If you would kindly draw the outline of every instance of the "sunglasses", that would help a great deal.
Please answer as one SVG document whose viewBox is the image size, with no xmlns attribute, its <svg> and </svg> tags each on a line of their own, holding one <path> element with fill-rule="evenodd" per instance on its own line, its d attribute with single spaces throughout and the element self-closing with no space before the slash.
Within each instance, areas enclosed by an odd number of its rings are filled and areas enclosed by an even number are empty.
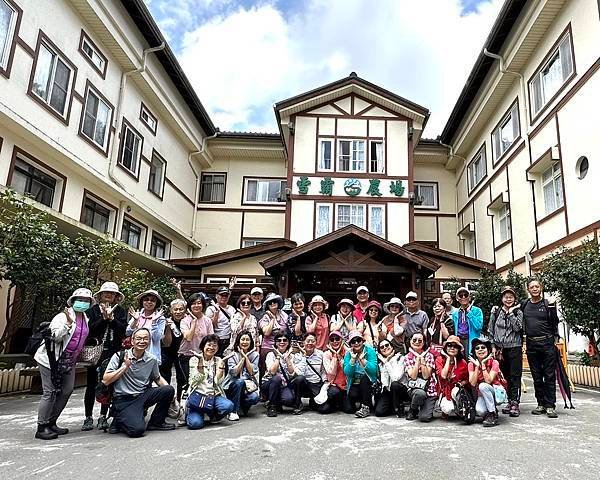
<svg viewBox="0 0 600 480">
<path fill-rule="evenodd" d="M 487 350 L 487 346 L 481 344 L 476 346 L 475 345 L 474 350 Z"/>
<path fill-rule="evenodd" d="M 399 310 L 400 306 L 397 304 L 393 304 L 389 305 L 390 310 L 391 309 L 394 308 L 398 308 Z"/>
<path fill-rule="evenodd" d="M 143 302 L 151 302 L 156 303 L 157 300 L 153 297 L 145 297 L 143 300 Z"/>
<path fill-rule="evenodd" d="M 380 349 L 384 349 L 392 346 L 391 345 L 390 343 L 381 343 L 379 346 Z"/>
<path fill-rule="evenodd" d="M 369 293 L 365 291 L 361 291 L 356 294 L 358 295 L 366 295 Z"/>
<path fill-rule="evenodd" d="M 288 341 L 288 339 L 284 339 L 283 338 L 279 339 L 276 339 L 275 342 L 278 343 L 287 343 Z"/>
<path fill-rule="evenodd" d="M 408 298 L 406 299 L 404 300 L 408 302 L 414 302 L 418 300 L 415 298 Z"/>
<path fill-rule="evenodd" d="M 456 344 L 448 344 L 447 343 L 446 348 L 451 348 L 456 349 L 461 348 Z"/>
<path fill-rule="evenodd" d="M 354 338 L 356 339 L 352 339 L 349 343 L 351 345 L 353 345 L 364 342 L 363 341 L 363 339 L 359 338 Z"/>
<path fill-rule="evenodd" d="M 239 304 L 242 306 L 251 306 L 252 304 L 253 303 L 248 301 L 244 301 Z"/>
<path fill-rule="evenodd" d="M 458 295 L 458 298 L 468 298 L 469 296 L 470 295 L 466 293 L 462 293 Z"/>
<path fill-rule="evenodd" d="M 423 339 L 417 338 L 413 339 L 411 339 L 411 342 L 414 343 L 423 343 Z"/>
<path fill-rule="evenodd" d="M 342 340 L 341 337 L 335 336 L 331 337 L 328 339 L 332 342 L 340 341 Z"/>
</svg>

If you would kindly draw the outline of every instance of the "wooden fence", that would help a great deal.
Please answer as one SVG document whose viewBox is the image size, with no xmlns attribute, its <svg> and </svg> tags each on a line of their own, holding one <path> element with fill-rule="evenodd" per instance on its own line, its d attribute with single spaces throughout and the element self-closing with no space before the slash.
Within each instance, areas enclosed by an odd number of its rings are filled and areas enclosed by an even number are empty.
<svg viewBox="0 0 600 480">
<path fill-rule="evenodd" d="M 571 382 L 578 385 L 600 388 L 600 367 L 570 364 L 567 367 L 568 375 Z"/>
<path fill-rule="evenodd" d="M 28 392 L 31 387 L 33 377 L 30 375 L 21 375 L 21 372 L 30 372 L 34 370 L 38 370 L 38 367 L 28 367 L 20 369 L 6 369 L 0 370 L 0 394 L 16 393 L 21 392 Z"/>
</svg>

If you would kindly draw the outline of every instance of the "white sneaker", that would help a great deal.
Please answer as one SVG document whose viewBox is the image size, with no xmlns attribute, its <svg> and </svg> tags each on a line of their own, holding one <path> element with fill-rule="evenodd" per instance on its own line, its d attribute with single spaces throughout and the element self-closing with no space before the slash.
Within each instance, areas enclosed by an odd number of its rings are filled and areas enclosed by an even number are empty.
<svg viewBox="0 0 600 480">
<path fill-rule="evenodd" d="M 228 414 L 228 420 L 231 421 L 239 421 L 240 417 L 239 416 L 236 412 L 232 412 Z"/>
</svg>

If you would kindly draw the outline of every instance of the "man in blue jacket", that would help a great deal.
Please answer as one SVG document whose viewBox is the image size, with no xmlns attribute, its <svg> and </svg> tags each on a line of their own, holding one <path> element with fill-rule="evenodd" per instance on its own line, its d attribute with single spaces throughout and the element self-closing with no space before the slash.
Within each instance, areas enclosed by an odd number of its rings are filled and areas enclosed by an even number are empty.
<svg viewBox="0 0 600 480">
<path fill-rule="evenodd" d="M 459 287 L 456 292 L 456 296 L 461 307 L 452 314 L 454 325 L 454 332 L 460 339 L 466 356 L 470 355 L 470 349 L 472 340 L 480 337 L 483 324 L 483 313 L 481 309 L 473 304 L 470 291 L 465 287 Z"/>
</svg>

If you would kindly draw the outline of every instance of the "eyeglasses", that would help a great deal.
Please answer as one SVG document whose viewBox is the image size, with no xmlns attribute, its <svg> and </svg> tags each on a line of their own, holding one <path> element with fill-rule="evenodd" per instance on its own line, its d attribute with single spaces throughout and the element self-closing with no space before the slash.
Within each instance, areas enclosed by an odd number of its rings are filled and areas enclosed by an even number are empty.
<svg viewBox="0 0 600 480">
<path fill-rule="evenodd" d="M 487 350 L 487 346 L 483 345 L 484 344 L 480 344 L 476 346 L 475 345 L 474 350 L 478 351 L 476 350 L 485 350 L 483 349 Z"/>
<path fill-rule="evenodd" d="M 406 298 L 405 301 L 408 302 L 414 302 L 418 300 L 415 298 Z"/>
<path fill-rule="evenodd" d="M 354 338 L 348 343 L 351 345 L 353 345 L 364 342 L 363 341 L 363 339 L 361 338 Z"/>
<path fill-rule="evenodd" d="M 370 312 L 379 312 L 379 309 L 375 308 L 371 308 L 367 310 Z"/>
<path fill-rule="evenodd" d="M 390 343 L 381 343 L 379 346 L 380 349 L 384 349 L 392 346 L 391 345 Z"/>
<path fill-rule="evenodd" d="M 278 343 L 287 343 L 288 341 L 288 340 L 284 338 L 279 338 L 281 339 L 276 339 L 275 342 Z"/>
<path fill-rule="evenodd" d="M 447 343 L 446 348 L 450 349 L 450 348 L 454 349 L 458 349 L 460 347 L 456 344 L 448 344 Z"/>
<path fill-rule="evenodd" d="M 410 340 L 412 341 L 410 342 L 415 343 L 423 343 L 423 339 L 419 338 L 415 338 Z"/>
<path fill-rule="evenodd" d="M 244 301 L 239 304 L 242 306 L 251 306 L 252 304 L 252 302 L 248 301 Z"/>
<path fill-rule="evenodd" d="M 156 299 L 153 297 L 145 297 L 143 300 L 143 302 L 151 302 L 156 303 Z"/>
<path fill-rule="evenodd" d="M 335 342 L 343 340 L 340 337 L 336 336 L 333 337 L 331 337 L 328 339 L 332 342 Z"/>
<path fill-rule="evenodd" d="M 148 338 L 144 337 L 142 338 L 134 338 L 133 340 L 134 342 L 145 343 L 143 342 L 148 343 L 150 340 Z"/>
<path fill-rule="evenodd" d="M 258 296 L 263 295 L 263 294 L 259 292 L 254 292 L 256 293 L 252 293 L 251 296 Z"/>
<path fill-rule="evenodd" d="M 467 293 L 462 293 L 457 295 L 459 299 L 460 298 L 468 298 L 469 296 L 469 294 Z"/>
<path fill-rule="evenodd" d="M 209 348 L 218 349 L 218 344 L 217 344 L 213 342 L 207 342 L 205 346 L 205 348 Z"/>
</svg>

